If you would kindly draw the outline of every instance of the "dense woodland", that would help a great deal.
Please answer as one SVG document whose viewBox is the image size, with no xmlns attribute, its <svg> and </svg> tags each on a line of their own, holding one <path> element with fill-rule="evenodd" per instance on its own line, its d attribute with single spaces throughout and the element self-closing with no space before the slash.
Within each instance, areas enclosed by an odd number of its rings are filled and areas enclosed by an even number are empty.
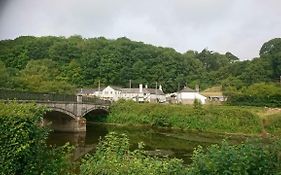
<svg viewBox="0 0 281 175">
<path fill-rule="evenodd" d="M 85 39 L 80 36 L 72 36 L 68 38 L 51 36 L 44 37 L 22 36 L 12 40 L 4 40 L 0 41 L 0 87 L 25 90 L 39 92 L 74 92 L 75 88 L 88 87 L 97 87 L 100 80 L 102 86 L 109 85 L 116 85 L 125 87 L 129 87 L 129 79 L 135 87 L 140 83 L 147 84 L 151 87 L 155 87 L 155 83 L 162 84 L 165 92 L 173 92 L 186 85 L 193 87 L 197 84 L 203 89 L 216 85 L 221 85 L 225 89 L 240 89 L 256 83 L 265 82 L 278 82 L 281 74 L 281 38 L 272 39 L 264 44 L 260 50 L 260 57 L 250 60 L 242 61 L 230 52 L 223 54 L 215 52 L 205 49 L 200 52 L 190 50 L 182 54 L 170 48 L 157 47 L 139 42 L 132 41 L 124 37 L 113 40 L 102 37 Z"/>
</svg>

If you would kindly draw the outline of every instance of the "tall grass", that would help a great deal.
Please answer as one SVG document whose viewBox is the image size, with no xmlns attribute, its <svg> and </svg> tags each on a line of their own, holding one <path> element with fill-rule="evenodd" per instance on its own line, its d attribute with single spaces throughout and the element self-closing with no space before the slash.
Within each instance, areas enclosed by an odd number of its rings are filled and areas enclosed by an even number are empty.
<svg viewBox="0 0 281 175">
<path fill-rule="evenodd" d="M 128 125 L 146 125 L 158 127 L 168 127 L 181 129 L 186 130 L 195 130 L 211 132 L 220 132 L 252 134 L 256 134 L 261 132 L 262 128 L 260 118 L 256 115 L 244 109 L 238 107 L 228 106 L 206 106 L 202 108 L 194 108 L 193 106 L 183 105 L 174 105 L 154 104 L 148 103 L 140 104 L 129 101 L 120 101 L 112 105 L 109 116 L 107 118 L 106 122 L 113 123 L 123 124 Z"/>
<path fill-rule="evenodd" d="M 266 117 L 265 122 L 265 130 L 271 134 L 278 135 L 280 136 L 281 134 L 281 113 L 275 113 L 277 114 L 273 114 Z"/>
</svg>

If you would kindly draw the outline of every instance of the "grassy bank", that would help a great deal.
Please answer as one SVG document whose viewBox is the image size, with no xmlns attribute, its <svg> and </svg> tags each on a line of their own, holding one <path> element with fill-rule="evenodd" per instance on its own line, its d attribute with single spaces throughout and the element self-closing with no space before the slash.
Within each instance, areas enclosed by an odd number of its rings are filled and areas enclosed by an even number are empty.
<svg viewBox="0 0 281 175">
<path fill-rule="evenodd" d="M 265 130 L 269 133 L 274 135 L 281 136 L 281 109 L 271 109 L 269 113 L 266 115 L 262 116 L 262 118 L 264 125 Z"/>
<path fill-rule="evenodd" d="M 210 105 L 201 107 L 197 107 L 184 105 L 174 105 L 154 104 L 148 103 L 140 104 L 129 101 L 120 101 L 111 106 L 111 111 L 109 115 L 106 120 L 106 122 L 111 123 L 123 124 L 128 125 L 145 125 L 159 127 L 168 127 L 186 130 L 194 130 L 210 132 L 229 133 L 254 134 L 259 134 L 262 130 L 262 125 L 261 118 L 256 114 L 246 109 L 240 107 L 226 106 L 216 106 Z"/>
</svg>

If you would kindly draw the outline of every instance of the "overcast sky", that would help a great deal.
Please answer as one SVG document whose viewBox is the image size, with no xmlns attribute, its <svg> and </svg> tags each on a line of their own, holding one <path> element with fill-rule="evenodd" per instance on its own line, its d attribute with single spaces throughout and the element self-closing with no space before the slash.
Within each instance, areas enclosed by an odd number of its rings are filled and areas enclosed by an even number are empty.
<svg viewBox="0 0 281 175">
<path fill-rule="evenodd" d="M 125 36 L 132 40 L 141 41 L 154 45 L 174 48 L 180 52 L 184 52 L 190 49 L 200 51 L 205 48 L 223 53 L 229 51 L 236 55 L 242 59 L 250 59 L 257 56 L 260 48 L 263 43 L 273 38 L 281 37 L 281 0 L 0 0 L 0 39 L 13 39 L 19 36 L 26 35 L 44 36 L 48 35 L 65 36 L 70 36 L 76 34 L 80 35 L 86 38 L 102 36 L 113 39 Z"/>
</svg>

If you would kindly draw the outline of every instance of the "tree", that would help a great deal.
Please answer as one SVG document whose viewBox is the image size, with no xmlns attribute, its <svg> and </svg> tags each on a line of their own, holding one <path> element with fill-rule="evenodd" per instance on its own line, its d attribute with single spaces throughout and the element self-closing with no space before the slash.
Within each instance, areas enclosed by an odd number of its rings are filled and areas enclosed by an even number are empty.
<svg viewBox="0 0 281 175">
<path fill-rule="evenodd" d="M 171 48 L 158 47 L 138 42 L 132 41 L 125 37 L 119 38 L 115 40 L 102 37 L 85 39 L 78 35 L 75 35 L 68 38 L 51 36 L 45 37 L 38 37 L 26 36 L 20 37 L 14 40 L 6 40 L 0 41 L 0 59 L 4 64 L 9 73 L 13 74 L 14 80 L 20 79 L 19 83 L 9 78 L 9 87 L 18 87 L 32 89 L 38 89 L 37 83 L 49 83 L 53 81 L 59 81 L 79 87 L 87 86 L 92 87 L 97 86 L 99 81 L 105 85 L 109 84 L 123 86 L 128 86 L 128 81 L 132 79 L 135 84 L 144 83 L 152 84 L 156 82 L 161 83 L 165 92 L 172 92 L 177 91 L 178 85 L 181 87 L 186 84 L 193 86 L 199 84 L 202 89 L 223 83 L 224 86 L 230 86 L 234 85 L 239 89 L 245 85 L 250 86 L 252 83 L 278 81 L 281 73 L 281 39 L 277 38 L 269 41 L 264 44 L 260 51 L 260 58 L 256 58 L 252 60 L 240 61 L 238 57 L 229 52 L 222 54 L 205 49 L 200 52 L 190 50 L 182 54 Z M 47 59 L 52 60 L 51 67 L 45 60 Z M 30 81 L 23 81 L 24 76 L 29 77 Z M 38 65 L 41 60 L 48 65 Z M 55 70 L 55 77 L 49 74 Z M 36 64 L 31 60 L 39 60 Z M 20 82 L 25 82 L 21 86 Z M 46 77 L 52 77 L 50 80 Z M 35 82 L 32 85 L 31 80 Z M 45 87 L 51 87 L 49 84 Z M 32 66 L 35 66 L 34 71 Z"/>
<path fill-rule="evenodd" d="M 3 62 L 1 60 L 0 63 L 0 87 L 7 87 L 9 76 L 8 72 Z"/>
<path fill-rule="evenodd" d="M 81 66 L 80 65 L 76 60 L 72 60 L 71 62 L 62 68 L 60 75 L 58 78 L 62 80 L 64 80 L 72 84 L 73 85 L 77 85 L 77 86 L 81 85 L 83 81 L 82 70 Z"/>
<path fill-rule="evenodd" d="M 19 81 L 21 82 L 23 90 L 24 89 L 26 89 L 30 91 L 43 92 L 61 92 L 68 93 L 73 92 L 73 87 L 67 83 L 63 81 L 57 79 L 57 77 L 59 73 L 56 63 L 51 60 L 47 59 L 43 59 L 45 60 L 33 60 L 29 61 L 25 69 L 23 69 L 20 73 Z"/>
<path fill-rule="evenodd" d="M 271 65 L 267 60 L 259 58 L 253 60 L 239 77 L 245 84 L 250 85 L 254 83 L 262 82 L 266 82 L 270 81 L 270 78 L 272 74 L 272 69 Z"/>
<path fill-rule="evenodd" d="M 281 75 L 281 38 L 275 38 L 263 44 L 263 45 L 260 50 L 260 57 L 271 62 L 271 64 L 273 72 L 272 76 L 273 80 L 278 80 Z"/>
<path fill-rule="evenodd" d="M 55 42 L 49 49 L 49 57 L 55 61 L 59 62 L 61 64 L 68 63 L 72 60 L 70 59 L 80 58 L 81 56 L 81 50 L 80 50 L 75 42 L 70 42 L 66 40 L 63 40 L 59 42 Z"/>
</svg>

